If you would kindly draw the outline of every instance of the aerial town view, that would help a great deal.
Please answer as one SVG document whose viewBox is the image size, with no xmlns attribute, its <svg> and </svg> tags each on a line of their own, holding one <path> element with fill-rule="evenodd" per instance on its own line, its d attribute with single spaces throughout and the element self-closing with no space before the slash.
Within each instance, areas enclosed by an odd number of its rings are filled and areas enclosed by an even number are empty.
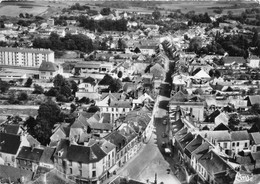
<svg viewBox="0 0 260 184">
<path fill-rule="evenodd" d="M 161 0 L 157 1 L 121 0 L 106 1 L 90 0 L 1 0 L 0 5 L 0 184 L 260 184 L 260 0 Z"/>
</svg>

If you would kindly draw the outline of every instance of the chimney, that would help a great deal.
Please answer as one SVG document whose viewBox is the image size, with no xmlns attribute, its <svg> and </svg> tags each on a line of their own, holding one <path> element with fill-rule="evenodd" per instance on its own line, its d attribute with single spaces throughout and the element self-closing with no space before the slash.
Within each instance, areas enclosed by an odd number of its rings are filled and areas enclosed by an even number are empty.
<svg viewBox="0 0 260 184">
<path fill-rule="evenodd" d="M 210 160 L 214 159 L 213 158 L 213 152 L 211 150 L 210 155 Z"/>
</svg>

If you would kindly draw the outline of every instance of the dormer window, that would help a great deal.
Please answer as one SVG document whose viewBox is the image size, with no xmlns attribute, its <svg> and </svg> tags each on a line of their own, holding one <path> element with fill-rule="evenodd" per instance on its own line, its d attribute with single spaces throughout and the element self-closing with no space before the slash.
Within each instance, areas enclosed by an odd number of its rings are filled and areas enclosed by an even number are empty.
<svg viewBox="0 0 260 184">
<path fill-rule="evenodd" d="M 58 152 L 58 157 L 62 157 L 63 153 L 64 153 L 63 149 L 59 151 Z"/>
</svg>

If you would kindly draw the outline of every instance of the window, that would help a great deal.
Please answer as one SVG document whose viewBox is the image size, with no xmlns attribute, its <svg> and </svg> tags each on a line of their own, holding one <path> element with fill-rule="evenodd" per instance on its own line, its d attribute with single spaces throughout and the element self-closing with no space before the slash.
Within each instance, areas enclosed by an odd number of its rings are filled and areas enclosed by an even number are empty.
<svg viewBox="0 0 260 184">
<path fill-rule="evenodd" d="M 78 165 L 79 163 L 79 168 L 82 168 L 82 163 L 79 162 Z"/>
<path fill-rule="evenodd" d="M 237 146 L 239 146 L 239 142 L 237 142 Z"/>
<path fill-rule="evenodd" d="M 82 176 L 82 170 L 79 170 L 79 175 Z"/>
<path fill-rule="evenodd" d="M 114 158 L 114 152 L 112 152 L 112 158 Z"/>
<path fill-rule="evenodd" d="M 96 167 L 96 163 L 92 163 L 92 169 L 95 169 Z"/>
<path fill-rule="evenodd" d="M 70 161 L 68 161 L 68 165 L 71 166 L 72 166 L 72 162 Z"/>
<path fill-rule="evenodd" d="M 96 171 L 92 171 L 92 177 L 96 177 Z"/>
<path fill-rule="evenodd" d="M 235 145 L 234 141 L 232 144 L 233 148 Z"/>
<path fill-rule="evenodd" d="M 70 174 L 73 174 L 73 171 L 71 167 L 70 170 Z"/>
<path fill-rule="evenodd" d="M 245 143 L 245 148 L 247 148 L 247 143 Z"/>
<path fill-rule="evenodd" d="M 224 148 L 227 148 L 227 143 L 224 143 Z"/>
</svg>

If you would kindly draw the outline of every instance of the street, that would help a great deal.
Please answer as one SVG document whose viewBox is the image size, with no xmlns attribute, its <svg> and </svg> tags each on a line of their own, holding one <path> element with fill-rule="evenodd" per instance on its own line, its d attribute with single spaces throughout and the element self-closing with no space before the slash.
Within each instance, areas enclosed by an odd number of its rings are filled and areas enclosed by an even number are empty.
<svg viewBox="0 0 260 184">
<path fill-rule="evenodd" d="M 161 155 L 164 154 L 162 147 L 162 142 L 167 142 L 169 141 L 167 137 L 163 138 L 162 135 L 166 130 L 167 126 L 162 124 L 162 119 L 166 114 L 167 111 L 164 109 L 168 106 L 169 97 L 162 96 L 158 96 L 156 102 L 154 106 L 153 115 L 155 118 L 153 132 L 152 132 L 149 140 L 135 157 L 131 159 L 128 163 L 119 170 L 118 169 L 117 175 L 130 178 L 136 180 L 144 182 L 151 181 L 149 182 L 154 182 L 155 178 L 155 175 L 157 175 L 157 183 L 172 184 L 180 184 L 181 182 L 176 178 L 171 170 L 173 165 L 172 161 L 170 166 L 164 157 L 169 157 L 170 161 L 171 159 L 170 155 Z M 162 83 L 163 89 L 167 89 L 168 85 Z M 168 94 L 169 96 L 169 89 Z"/>
</svg>

